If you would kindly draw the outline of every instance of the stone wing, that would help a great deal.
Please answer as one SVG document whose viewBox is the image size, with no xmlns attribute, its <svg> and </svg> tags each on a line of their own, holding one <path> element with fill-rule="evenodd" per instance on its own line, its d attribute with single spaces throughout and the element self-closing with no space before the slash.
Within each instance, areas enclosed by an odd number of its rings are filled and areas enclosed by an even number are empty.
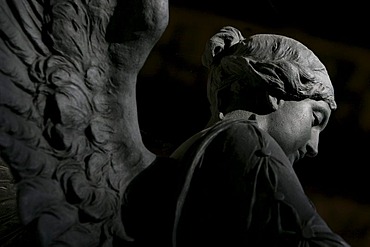
<svg viewBox="0 0 370 247">
<path fill-rule="evenodd" d="M 56 243 L 63 243 L 74 246 L 111 244 L 116 239 L 127 241 L 120 215 L 121 197 L 126 186 L 134 176 L 151 163 L 155 157 L 143 144 L 137 119 L 135 90 L 137 74 L 143 65 L 150 51 L 166 27 L 168 18 L 166 1 L 124 1 L 44 0 L 1 0 L 0 13 L 1 38 L 0 53 L 0 147 L 2 163 L 0 169 L 9 169 L 11 176 L 3 180 L 0 203 L 0 207 L 6 206 L 6 210 L 1 210 L 1 234 L 2 242 L 11 242 L 17 237 L 17 228 L 13 232 L 6 227 L 12 226 L 18 214 L 23 225 L 31 225 L 35 227 L 41 246 L 49 246 Z M 9 207 L 16 203 L 18 208 Z"/>
</svg>

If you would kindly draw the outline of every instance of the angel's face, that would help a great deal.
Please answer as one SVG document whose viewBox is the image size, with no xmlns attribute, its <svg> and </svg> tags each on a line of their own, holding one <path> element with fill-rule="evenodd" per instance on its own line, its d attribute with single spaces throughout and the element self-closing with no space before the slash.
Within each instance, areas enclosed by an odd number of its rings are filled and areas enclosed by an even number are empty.
<svg viewBox="0 0 370 247">
<path fill-rule="evenodd" d="M 288 157 L 292 164 L 306 156 L 311 157 L 315 156 L 318 152 L 319 134 L 324 129 L 328 122 L 331 112 L 331 110 L 327 102 L 323 101 L 318 101 L 310 99 L 306 99 L 301 101 L 281 101 L 278 110 L 266 116 L 263 129 L 269 133 L 279 144 Z"/>
</svg>

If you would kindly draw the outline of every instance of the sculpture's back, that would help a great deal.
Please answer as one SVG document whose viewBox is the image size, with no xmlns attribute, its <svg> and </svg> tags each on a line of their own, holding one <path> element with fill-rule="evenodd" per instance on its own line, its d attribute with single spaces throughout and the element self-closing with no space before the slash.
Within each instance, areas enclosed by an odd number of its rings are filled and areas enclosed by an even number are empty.
<svg viewBox="0 0 370 247">
<path fill-rule="evenodd" d="M 120 219 L 121 198 L 126 186 L 132 178 L 152 162 L 155 157 L 143 144 L 137 119 L 135 90 L 137 76 L 150 51 L 166 27 L 168 19 L 167 1 L 84 1 L 58 1 L 15 0 L 2 2 L 0 17 L 1 32 L 0 103 L 0 143 L 1 157 L 8 166 L 14 179 L 19 209 L 12 212 L 7 210 L 2 218 L 2 225 L 6 225 L 11 215 L 18 213 L 23 224 L 32 224 L 36 227 L 41 246 L 49 246 L 62 243 L 71 246 L 83 246 L 113 245 L 116 241 L 128 241 Z M 15 200 L 10 185 L 2 202 Z M 3 236 L 3 242 L 11 240 Z"/>
</svg>

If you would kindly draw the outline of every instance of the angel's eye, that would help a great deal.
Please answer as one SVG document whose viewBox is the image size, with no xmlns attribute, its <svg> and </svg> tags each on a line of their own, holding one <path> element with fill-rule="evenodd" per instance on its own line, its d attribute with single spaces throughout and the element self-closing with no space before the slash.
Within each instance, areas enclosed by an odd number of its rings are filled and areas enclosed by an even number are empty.
<svg viewBox="0 0 370 247">
<path fill-rule="evenodd" d="M 321 120 L 319 114 L 318 114 L 315 112 L 313 112 L 313 117 L 312 126 L 319 126 L 321 124 Z"/>
</svg>

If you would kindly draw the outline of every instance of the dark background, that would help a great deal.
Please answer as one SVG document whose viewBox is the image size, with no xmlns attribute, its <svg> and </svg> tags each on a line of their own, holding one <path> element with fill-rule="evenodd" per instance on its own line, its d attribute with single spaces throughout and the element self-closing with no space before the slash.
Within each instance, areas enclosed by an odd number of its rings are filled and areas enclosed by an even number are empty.
<svg viewBox="0 0 370 247">
<path fill-rule="evenodd" d="M 279 0 L 275 0 L 243 1 L 237 0 L 219 1 L 205 0 L 201 1 L 193 0 L 172 0 L 169 5 L 189 9 L 193 9 L 214 14 L 218 16 L 222 16 L 275 28 L 280 27 L 297 28 L 310 34 L 336 42 L 343 42 L 352 45 L 370 48 L 369 24 L 369 9 L 366 1 L 353 0 L 351 1 L 336 1 L 314 0 L 309 1 Z"/>
<path fill-rule="evenodd" d="M 240 29 L 245 36 L 256 33 L 265 32 L 281 34 L 297 39 L 313 50 L 327 67 L 334 86 L 338 109 L 332 113 L 331 119 L 327 127 L 320 136 L 319 156 L 304 160 L 294 166 L 307 193 L 312 199 L 323 218 L 354 247 L 370 246 L 370 180 L 368 171 L 370 147 L 370 62 L 369 11 L 364 2 L 356 1 L 329 3 L 322 1 L 244 1 L 230 0 L 221 2 L 208 0 L 199 1 L 191 0 L 171 0 L 170 19 L 169 27 L 153 50 L 139 77 L 138 88 L 138 101 L 139 119 L 144 140 L 148 148 L 160 155 L 168 155 L 182 142 L 205 126 L 210 114 L 206 94 L 207 71 L 201 64 L 201 56 L 206 41 L 224 25 L 232 25 Z"/>
</svg>

